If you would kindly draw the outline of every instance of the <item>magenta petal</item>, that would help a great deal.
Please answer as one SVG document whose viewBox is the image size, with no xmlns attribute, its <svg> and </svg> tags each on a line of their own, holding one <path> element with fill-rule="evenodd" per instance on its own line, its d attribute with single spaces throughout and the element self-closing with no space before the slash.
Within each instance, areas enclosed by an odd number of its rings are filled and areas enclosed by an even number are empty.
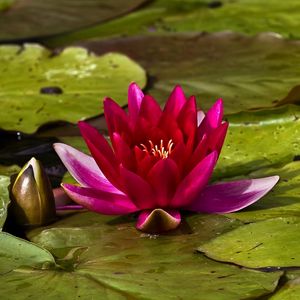
<svg viewBox="0 0 300 300">
<path fill-rule="evenodd" d="M 160 119 L 162 112 L 162 111 L 159 105 L 155 100 L 155 99 L 148 95 L 146 95 L 143 100 L 140 108 L 139 115 L 140 118 L 143 118 L 147 120 L 151 126 L 156 126 Z"/>
<path fill-rule="evenodd" d="M 220 126 L 212 131 L 209 138 L 208 147 L 211 150 L 215 150 L 220 154 L 222 147 L 224 143 L 225 139 L 229 124 L 226 122 L 220 125 Z"/>
<path fill-rule="evenodd" d="M 152 210 L 145 210 L 140 213 L 137 221 L 136 228 L 144 232 L 151 233 L 159 233 L 168 231 L 177 228 L 181 221 L 181 217 L 179 211 L 170 209 L 166 210 L 160 209 L 156 209 Z"/>
<path fill-rule="evenodd" d="M 62 186 L 67 194 L 73 201 L 82 206 L 92 211 L 103 214 L 112 215 L 119 215 L 131 213 L 137 211 L 138 209 L 130 200 L 126 195 L 112 193 L 106 192 L 92 188 L 87 188 L 73 185 L 69 184 L 63 184 Z"/>
<path fill-rule="evenodd" d="M 112 136 L 112 142 L 114 149 L 116 155 L 118 159 L 126 168 L 130 169 L 134 169 L 136 164 L 135 163 L 135 157 L 133 152 L 123 139 L 121 137 L 118 133 L 114 132 Z"/>
<path fill-rule="evenodd" d="M 98 131 L 98 130 L 87 123 L 86 123 L 82 121 L 78 122 L 78 125 L 81 133 L 89 148 L 91 144 L 101 152 L 104 157 L 112 163 L 117 164 L 117 162 L 114 154 L 111 147 L 107 141 Z M 92 149 L 90 149 L 91 152 L 96 161 L 97 161 L 93 153 Z"/>
<path fill-rule="evenodd" d="M 95 128 L 84 122 L 79 122 L 78 124 L 82 135 L 93 157 L 101 170 L 105 175 L 106 178 L 115 186 L 120 189 L 118 180 L 119 176 L 118 171 L 119 164 L 110 146 L 103 136 L 100 134 L 98 132 Z"/>
<path fill-rule="evenodd" d="M 205 117 L 201 123 L 198 128 L 198 132 L 197 137 L 198 135 L 198 140 L 200 140 L 204 133 L 208 134 L 212 131 L 220 126 L 222 122 L 223 114 L 223 103 L 222 99 L 218 99 L 215 103 L 208 111 L 205 116 Z"/>
<path fill-rule="evenodd" d="M 198 212 L 213 213 L 228 213 L 240 210 L 250 205 L 258 200 L 270 191 L 279 180 L 279 176 L 274 176 L 258 179 L 250 179 L 237 181 L 216 183 L 205 188 L 199 195 L 196 201 L 195 201 L 184 209 Z"/>
<path fill-rule="evenodd" d="M 130 139 L 132 132 L 131 134 L 130 120 L 124 110 L 113 100 L 109 98 L 105 98 L 104 103 L 104 112 L 107 125 L 110 137 L 112 137 L 113 132 L 118 132 L 123 138 Z"/>
<path fill-rule="evenodd" d="M 146 181 L 140 176 L 130 171 L 122 166 L 120 168 L 120 173 L 121 177 L 126 193 L 130 198 L 136 205 L 138 207 L 141 209 L 149 209 L 155 207 L 154 196 L 153 190 L 149 183 Z"/>
<path fill-rule="evenodd" d="M 155 194 L 155 202 L 157 207 L 167 207 L 170 203 L 176 189 L 177 184 L 179 180 L 179 171 L 177 165 L 172 159 L 168 158 L 167 159 L 159 160 L 152 168 L 149 172 L 148 177 L 149 182 L 152 186 L 154 190 Z"/>
<path fill-rule="evenodd" d="M 178 115 L 181 109 L 185 103 L 186 102 L 186 98 L 182 89 L 179 85 L 175 86 L 175 87 L 166 103 L 164 110 L 167 114 L 170 114 L 174 116 L 175 118 Z"/>
<path fill-rule="evenodd" d="M 218 99 L 214 104 L 208 111 L 206 115 L 206 119 L 207 125 L 211 128 L 216 128 L 221 124 L 223 116 L 223 103 L 222 99 Z"/>
<path fill-rule="evenodd" d="M 130 117 L 132 118 L 134 122 L 136 121 L 141 105 L 144 95 L 142 91 L 136 83 L 131 83 L 128 90 L 128 109 Z"/>
<path fill-rule="evenodd" d="M 192 170 L 182 181 L 177 188 L 176 193 L 172 201 L 172 207 L 178 207 L 178 208 L 186 206 L 193 202 L 207 184 L 211 176 L 218 157 L 218 152 L 214 151 L 207 156 L 201 161 Z"/>
<path fill-rule="evenodd" d="M 89 187 L 101 189 L 103 191 L 124 194 L 120 191 L 110 183 L 101 171 L 93 158 L 83 153 L 68 145 L 61 143 L 55 143 L 54 148 L 57 153 L 64 164 L 72 176 L 81 186 L 85 187 Z"/>
</svg>

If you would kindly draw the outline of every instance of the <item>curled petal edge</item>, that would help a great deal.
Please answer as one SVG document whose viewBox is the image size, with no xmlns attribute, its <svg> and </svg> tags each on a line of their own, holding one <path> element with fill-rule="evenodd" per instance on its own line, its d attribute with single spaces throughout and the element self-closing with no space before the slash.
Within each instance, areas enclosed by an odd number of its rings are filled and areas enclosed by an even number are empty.
<svg viewBox="0 0 300 300">
<path fill-rule="evenodd" d="M 153 234 L 160 233 L 168 231 L 175 229 L 180 225 L 181 219 L 180 212 L 177 210 L 172 210 L 170 209 L 166 210 L 158 208 L 153 210 L 145 210 L 140 213 L 136 224 L 136 228 L 141 231 Z"/>
<path fill-rule="evenodd" d="M 126 195 L 105 192 L 103 191 L 91 188 L 87 188 L 69 184 L 62 184 L 63 188 L 67 194 L 73 201 L 82 206 L 92 211 L 103 214 L 108 215 L 119 215 L 128 214 L 139 210 L 130 200 Z"/>
</svg>

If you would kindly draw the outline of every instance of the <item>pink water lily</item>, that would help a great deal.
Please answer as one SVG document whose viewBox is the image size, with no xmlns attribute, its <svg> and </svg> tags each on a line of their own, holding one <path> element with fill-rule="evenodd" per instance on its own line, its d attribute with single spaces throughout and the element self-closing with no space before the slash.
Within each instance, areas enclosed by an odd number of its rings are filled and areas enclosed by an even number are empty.
<svg viewBox="0 0 300 300">
<path fill-rule="evenodd" d="M 195 97 L 186 98 L 180 86 L 176 86 L 167 101 L 163 110 L 150 95 L 145 95 L 136 84 L 132 83 L 129 87 L 128 96 L 128 114 L 110 98 L 104 99 L 104 108 L 111 144 L 94 128 L 84 122 L 79 122 L 79 128 L 92 156 L 87 155 L 67 145 L 58 143 L 53 146 L 70 173 L 79 185 L 64 184 L 62 185 L 68 196 L 78 204 L 94 212 L 111 215 L 120 215 L 139 212 L 136 228 L 148 232 L 159 232 L 174 229 L 181 223 L 181 210 L 208 213 L 230 213 L 248 206 L 269 192 L 278 180 L 279 176 L 208 184 L 217 161 L 227 132 L 228 123 L 223 121 L 223 103 L 220 98 L 205 114 L 197 109 Z"/>
</svg>

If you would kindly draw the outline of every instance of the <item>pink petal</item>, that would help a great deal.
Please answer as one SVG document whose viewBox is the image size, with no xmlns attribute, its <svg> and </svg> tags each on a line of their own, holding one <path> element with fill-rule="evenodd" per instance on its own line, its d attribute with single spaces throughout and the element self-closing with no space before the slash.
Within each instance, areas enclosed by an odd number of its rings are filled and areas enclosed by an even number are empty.
<svg viewBox="0 0 300 300">
<path fill-rule="evenodd" d="M 172 159 L 168 158 L 166 159 L 162 159 L 157 162 L 152 168 L 149 172 L 148 176 L 148 180 L 155 192 L 155 199 L 152 200 L 156 202 L 156 207 L 167 207 L 170 203 L 174 195 L 175 190 L 180 177 L 178 168 L 175 162 Z"/>
<path fill-rule="evenodd" d="M 115 154 L 120 162 L 127 168 L 132 170 L 133 168 L 134 170 L 136 165 L 135 160 L 134 154 L 133 152 L 123 139 L 121 138 L 119 134 L 115 132 L 112 136 L 112 143 L 114 148 Z"/>
<path fill-rule="evenodd" d="M 186 206 L 193 202 L 207 184 L 211 176 L 218 157 L 218 152 L 214 151 L 197 164 L 195 168 L 184 178 L 177 188 L 177 190 L 173 200 L 172 201 L 172 207 L 178 207 L 178 208 Z"/>
<path fill-rule="evenodd" d="M 196 101 L 195 97 L 190 97 L 185 103 L 181 110 L 177 119 L 177 121 L 184 135 L 184 140 L 187 147 L 187 151 L 191 152 L 194 146 L 195 138 L 195 137 L 197 126 L 197 114 Z"/>
<path fill-rule="evenodd" d="M 128 109 L 130 117 L 132 118 L 134 122 L 135 122 L 138 116 L 140 109 L 141 105 L 144 95 L 142 91 L 136 83 L 131 83 L 128 90 Z"/>
<path fill-rule="evenodd" d="M 218 99 L 215 103 L 208 111 L 205 116 L 205 117 L 201 123 L 198 128 L 198 139 L 201 139 L 202 135 L 206 133 L 207 134 L 211 132 L 214 129 L 220 126 L 222 122 L 223 114 L 223 103 L 222 99 Z"/>
<path fill-rule="evenodd" d="M 130 200 L 126 195 L 122 194 L 118 194 L 106 192 L 92 188 L 87 188 L 73 185 L 69 184 L 63 184 L 62 186 L 67 194 L 73 201 L 82 206 L 92 211 L 103 214 L 112 215 L 119 215 L 131 213 L 137 211 L 138 209 Z"/>
<path fill-rule="evenodd" d="M 176 118 L 174 118 L 174 116 L 165 112 L 164 112 L 161 117 L 159 122 L 158 127 L 168 138 L 168 139 L 172 139 L 175 144 L 179 143 L 184 141 L 183 133 L 182 132 L 178 125 Z M 156 142 L 159 142 L 160 138 L 159 140 Z"/>
<path fill-rule="evenodd" d="M 88 124 L 84 122 L 79 122 L 78 124 L 82 135 L 93 157 L 101 170 L 107 179 L 115 186 L 120 189 L 119 181 L 118 180 L 119 176 L 118 172 L 119 164 L 110 146 L 103 136 L 99 134 L 97 130 Z"/>
<path fill-rule="evenodd" d="M 145 210 L 140 213 L 137 221 L 136 228 L 144 232 L 155 234 L 153 233 L 160 233 L 168 231 L 177 228 L 181 221 L 181 217 L 179 211 L 174 210 L 153 209 L 155 210 Z"/>
<path fill-rule="evenodd" d="M 228 213 L 240 210 L 250 205 L 258 200 L 270 191 L 279 180 L 279 176 L 274 176 L 258 179 L 250 179 L 237 181 L 216 183 L 205 188 L 199 195 L 196 201 L 185 207 L 185 209 L 198 212 L 213 213 Z"/>
<path fill-rule="evenodd" d="M 193 169 L 197 164 L 200 161 L 205 157 L 208 151 L 208 138 L 206 134 L 204 134 L 201 140 L 198 144 L 193 152 L 190 156 L 185 170 L 188 171 Z"/>
<path fill-rule="evenodd" d="M 146 95 L 143 100 L 141 105 L 139 113 L 139 117 L 146 119 L 151 125 L 152 126 L 156 126 L 161 116 L 162 112 L 162 111 L 159 105 L 155 100 L 154 98 L 148 95 Z"/>
<path fill-rule="evenodd" d="M 135 204 L 135 205 L 141 209 L 147 209 L 155 207 L 154 197 L 154 193 L 152 188 L 148 182 L 146 181 L 140 176 L 128 170 L 122 166 L 120 168 L 120 173 L 121 177 L 126 193 L 129 197 Z"/>
<path fill-rule="evenodd" d="M 206 114 L 206 119 L 207 125 L 211 128 L 216 128 L 221 124 L 223 116 L 223 103 L 222 99 L 218 99 L 214 104 L 208 111 Z"/>
<path fill-rule="evenodd" d="M 112 138 L 112 134 L 115 132 L 119 133 L 126 142 L 129 142 L 132 136 L 130 119 L 122 108 L 110 98 L 105 98 L 104 103 L 104 112 L 107 125 L 110 137 Z"/>
<path fill-rule="evenodd" d="M 179 85 L 175 86 L 175 87 L 166 103 L 164 110 L 167 114 L 170 114 L 174 116 L 175 118 L 178 115 L 181 109 L 185 103 L 186 102 L 186 98 L 182 89 Z"/>
<path fill-rule="evenodd" d="M 209 135 L 208 148 L 211 150 L 215 150 L 220 154 L 222 147 L 224 143 L 228 128 L 229 124 L 227 122 L 223 122 L 218 128 L 214 129 L 212 133 Z"/>
<path fill-rule="evenodd" d="M 104 191 L 108 192 L 112 192 L 122 194 L 124 194 L 120 191 L 110 183 L 99 168 L 95 161 L 92 157 L 87 155 L 68 145 L 60 143 L 56 143 L 53 145 L 55 150 L 72 176 L 81 186 L 86 187 L 98 188 Z"/>
</svg>

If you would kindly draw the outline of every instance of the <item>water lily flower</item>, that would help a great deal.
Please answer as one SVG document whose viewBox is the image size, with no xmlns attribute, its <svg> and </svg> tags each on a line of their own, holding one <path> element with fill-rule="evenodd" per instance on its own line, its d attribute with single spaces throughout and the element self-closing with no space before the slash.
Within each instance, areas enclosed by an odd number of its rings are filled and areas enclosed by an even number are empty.
<svg viewBox="0 0 300 300">
<path fill-rule="evenodd" d="M 186 98 L 180 86 L 175 86 L 163 110 L 151 95 L 145 95 L 136 84 L 132 83 L 129 87 L 128 96 L 128 114 L 109 97 L 104 100 L 104 108 L 111 144 L 94 128 L 84 122 L 79 122 L 79 128 L 92 156 L 87 155 L 65 144 L 58 143 L 53 146 L 67 168 L 79 185 L 64 184 L 62 185 L 68 196 L 78 204 L 97 213 L 112 215 L 120 215 L 139 212 L 136 227 L 145 232 L 161 232 L 176 228 L 181 223 L 181 210 L 208 213 L 230 213 L 241 209 L 255 202 L 271 190 L 278 180 L 278 176 L 263 178 L 208 184 L 217 161 L 227 132 L 228 123 L 223 121 L 223 103 L 220 98 L 205 114 L 197 109 L 195 97 Z"/>
</svg>

